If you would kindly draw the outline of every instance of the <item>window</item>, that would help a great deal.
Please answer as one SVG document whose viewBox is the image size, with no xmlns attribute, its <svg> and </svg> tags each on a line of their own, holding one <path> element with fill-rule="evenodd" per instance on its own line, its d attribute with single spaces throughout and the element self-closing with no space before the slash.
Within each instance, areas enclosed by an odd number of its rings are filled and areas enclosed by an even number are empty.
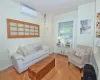
<svg viewBox="0 0 100 80">
<path fill-rule="evenodd" d="M 7 33 L 9 39 L 10 38 L 22 38 L 35 37 L 39 37 L 40 36 L 40 32 L 39 25 L 38 24 L 34 24 L 26 22 L 16 20 L 8 19 L 7 20 L 7 31 L 8 35 Z"/>
<path fill-rule="evenodd" d="M 66 22 L 62 22 L 58 23 L 58 42 L 63 45 L 66 46 L 72 47 L 70 46 L 72 46 L 73 38 L 73 21 L 68 21 Z"/>
</svg>

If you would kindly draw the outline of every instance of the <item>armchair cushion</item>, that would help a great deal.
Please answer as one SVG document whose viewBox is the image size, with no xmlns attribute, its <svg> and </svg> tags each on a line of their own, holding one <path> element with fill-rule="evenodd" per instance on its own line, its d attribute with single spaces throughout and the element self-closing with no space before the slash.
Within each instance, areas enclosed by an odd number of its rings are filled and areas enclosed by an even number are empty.
<svg viewBox="0 0 100 80">
<path fill-rule="evenodd" d="M 70 54 L 70 56 L 68 56 L 69 61 L 74 64 L 78 63 L 76 64 L 82 64 L 82 58 L 77 56 L 74 54 Z"/>
<path fill-rule="evenodd" d="M 86 53 L 84 49 L 82 49 L 78 48 L 76 51 L 75 55 L 78 57 L 83 57 L 85 53 Z"/>
<path fill-rule="evenodd" d="M 85 53 L 85 54 L 82 58 L 83 64 L 88 64 L 90 61 L 90 54 L 89 53 Z"/>
</svg>

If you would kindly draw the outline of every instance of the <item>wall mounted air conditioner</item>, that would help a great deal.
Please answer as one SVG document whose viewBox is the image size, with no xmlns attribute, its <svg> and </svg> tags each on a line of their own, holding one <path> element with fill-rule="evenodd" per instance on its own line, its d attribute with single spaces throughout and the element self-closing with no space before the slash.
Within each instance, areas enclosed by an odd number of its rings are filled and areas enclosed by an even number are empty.
<svg viewBox="0 0 100 80">
<path fill-rule="evenodd" d="M 38 16 L 38 12 L 30 8 L 23 5 L 22 6 L 22 13 L 29 16 L 36 17 Z"/>
</svg>

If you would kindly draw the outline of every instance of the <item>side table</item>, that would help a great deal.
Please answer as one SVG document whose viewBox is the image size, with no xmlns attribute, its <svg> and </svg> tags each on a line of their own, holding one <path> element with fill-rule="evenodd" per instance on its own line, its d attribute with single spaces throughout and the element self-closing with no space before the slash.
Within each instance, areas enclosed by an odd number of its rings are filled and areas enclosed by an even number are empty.
<svg viewBox="0 0 100 80">
<path fill-rule="evenodd" d="M 66 48 L 65 53 L 64 51 L 64 55 L 68 56 L 69 52 L 73 51 L 72 50 L 72 48 Z"/>
</svg>

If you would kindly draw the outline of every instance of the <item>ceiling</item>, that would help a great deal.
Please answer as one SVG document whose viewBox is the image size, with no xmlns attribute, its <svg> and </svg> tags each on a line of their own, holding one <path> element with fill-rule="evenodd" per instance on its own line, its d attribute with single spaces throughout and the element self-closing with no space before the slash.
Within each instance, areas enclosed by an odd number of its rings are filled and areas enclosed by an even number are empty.
<svg viewBox="0 0 100 80">
<path fill-rule="evenodd" d="M 24 4 L 28 6 L 37 10 L 38 11 L 45 13 L 58 14 L 71 11 L 73 10 L 77 10 L 78 6 L 83 4 L 95 1 L 96 0 L 13 0 L 19 2 L 22 4 Z"/>
</svg>

